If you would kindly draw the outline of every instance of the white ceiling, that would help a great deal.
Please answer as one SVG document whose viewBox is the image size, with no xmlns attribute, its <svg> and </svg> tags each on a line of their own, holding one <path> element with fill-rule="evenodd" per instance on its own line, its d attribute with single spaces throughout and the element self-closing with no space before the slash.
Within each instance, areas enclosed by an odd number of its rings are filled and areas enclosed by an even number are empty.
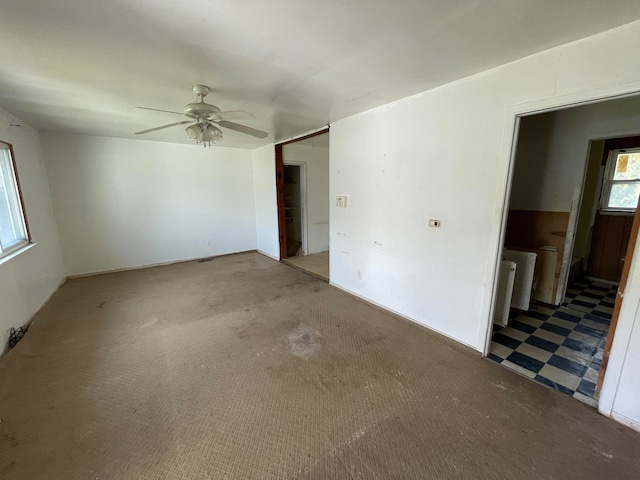
<svg viewBox="0 0 640 480">
<path fill-rule="evenodd" d="M 353 114 L 578 38 L 585 37 L 640 18 L 639 0 L 317 0 L 64 0 L 48 1 L 2 0 L 0 7 L 0 105 L 40 130 L 134 138 L 133 132 L 177 121 L 182 117 L 134 109 L 138 105 L 176 111 L 195 99 L 190 87 L 194 82 L 211 86 L 214 92 L 206 99 L 224 110 L 245 109 L 257 117 L 245 124 L 271 133 L 268 139 L 260 140 L 226 130 L 221 146 L 251 148 L 302 134 Z M 142 136 L 148 140 L 188 143 L 186 134 L 181 126 Z"/>
</svg>

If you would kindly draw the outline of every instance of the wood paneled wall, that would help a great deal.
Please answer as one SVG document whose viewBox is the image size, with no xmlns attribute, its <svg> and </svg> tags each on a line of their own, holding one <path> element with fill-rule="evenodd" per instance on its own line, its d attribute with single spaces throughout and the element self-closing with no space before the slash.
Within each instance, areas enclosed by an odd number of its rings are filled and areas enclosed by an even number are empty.
<svg viewBox="0 0 640 480">
<path fill-rule="evenodd" d="M 633 222 L 633 215 L 605 215 L 597 213 L 594 224 L 589 259 L 587 267 L 588 275 L 598 278 L 615 281 L 620 280 L 627 247 Z"/>
<path fill-rule="evenodd" d="M 507 222 L 505 242 L 505 248 L 513 247 L 519 249 L 527 249 L 533 251 L 543 246 L 553 246 L 557 248 L 557 257 L 553 290 L 553 297 L 555 298 L 558 286 L 558 281 L 561 269 L 570 212 L 555 212 L 520 210 L 510 210 Z"/>
</svg>

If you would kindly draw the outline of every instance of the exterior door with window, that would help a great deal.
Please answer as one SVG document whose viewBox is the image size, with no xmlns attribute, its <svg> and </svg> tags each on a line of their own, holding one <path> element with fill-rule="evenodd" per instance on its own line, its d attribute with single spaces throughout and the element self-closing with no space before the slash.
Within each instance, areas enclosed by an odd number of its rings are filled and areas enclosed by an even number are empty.
<svg viewBox="0 0 640 480">
<path fill-rule="evenodd" d="M 602 191 L 598 211 L 595 218 L 588 264 L 587 274 L 592 277 L 614 281 L 620 281 L 634 216 L 640 193 L 640 148 L 611 150 L 607 158 L 602 186 Z"/>
</svg>

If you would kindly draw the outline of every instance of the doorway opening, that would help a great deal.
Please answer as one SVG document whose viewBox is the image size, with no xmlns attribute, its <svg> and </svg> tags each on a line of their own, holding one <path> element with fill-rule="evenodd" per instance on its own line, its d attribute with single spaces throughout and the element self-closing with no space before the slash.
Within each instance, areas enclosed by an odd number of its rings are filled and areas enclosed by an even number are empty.
<svg viewBox="0 0 640 480">
<path fill-rule="evenodd" d="M 287 246 L 287 257 L 303 256 L 307 250 L 303 226 L 304 222 L 303 216 L 304 210 L 303 200 L 306 196 L 304 191 L 304 187 L 306 183 L 306 173 L 302 171 L 304 168 L 304 164 L 298 165 L 284 164 L 285 214 Z"/>
<path fill-rule="evenodd" d="M 614 282 L 620 282 L 627 247 L 637 203 L 640 179 L 640 137 L 626 137 L 617 139 L 609 139 L 605 141 L 592 142 L 592 148 L 598 153 L 602 150 L 602 161 L 598 163 L 598 196 L 592 199 L 592 221 L 588 227 L 580 229 L 580 222 L 576 237 L 576 242 L 586 243 L 587 262 L 586 271 L 588 276 Z"/>
<path fill-rule="evenodd" d="M 519 127 L 513 157 L 514 162 L 508 208 L 504 220 L 504 242 L 499 271 L 498 287 L 494 291 L 494 317 L 486 357 L 529 378 L 593 406 L 597 404 L 633 252 L 640 220 L 637 207 L 640 193 L 640 147 L 638 132 L 630 129 L 640 121 L 640 97 L 628 97 L 519 117 Z"/>
<path fill-rule="evenodd" d="M 302 138 L 276 145 L 276 161 L 280 248 L 280 257 L 283 262 L 317 277 L 325 281 L 329 281 L 329 136 L 328 129 L 324 130 Z"/>
</svg>

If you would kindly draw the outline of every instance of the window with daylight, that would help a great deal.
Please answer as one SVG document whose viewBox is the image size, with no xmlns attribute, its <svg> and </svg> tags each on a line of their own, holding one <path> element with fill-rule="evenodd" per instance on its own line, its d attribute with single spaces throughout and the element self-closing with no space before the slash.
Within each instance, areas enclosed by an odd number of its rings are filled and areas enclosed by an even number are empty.
<svg viewBox="0 0 640 480">
<path fill-rule="evenodd" d="M 640 195 L 640 148 L 612 150 L 609 155 L 606 167 L 601 200 L 601 209 L 607 211 L 634 212 L 638 204 L 638 200 Z"/>
<path fill-rule="evenodd" d="M 0 141 L 0 258 L 9 254 L 23 246 L 28 244 L 30 240 L 25 216 L 22 204 L 19 184 L 11 145 Z"/>
</svg>

